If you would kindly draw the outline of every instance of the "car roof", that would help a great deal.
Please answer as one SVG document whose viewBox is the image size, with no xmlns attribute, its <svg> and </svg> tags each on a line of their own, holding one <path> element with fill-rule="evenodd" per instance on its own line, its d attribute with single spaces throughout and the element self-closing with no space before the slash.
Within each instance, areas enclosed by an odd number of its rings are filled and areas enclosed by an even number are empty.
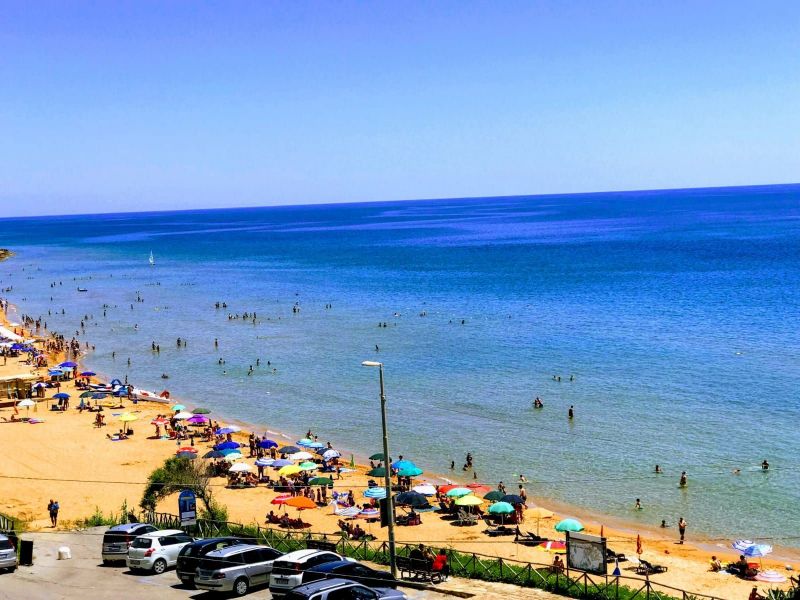
<svg viewBox="0 0 800 600">
<path fill-rule="evenodd" d="M 193 546 L 198 547 L 202 547 L 207 545 L 214 544 L 222 542 L 234 542 L 239 541 L 242 539 L 234 536 L 224 536 L 226 537 L 207 538 L 196 540 L 192 543 Z"/>
<path fill-rule="evenodd" d="M 316 593 L 322 591 L 327 591 L 332 589 L 336 589 L 341 587 L 358 585 L 360 585 L 353 581 L 340 578 L 334 578 L 321 580 L 295 587 L 292 591 L 308 594 Z"/>
<path fill-rule="evenodd" d="M 325 550 L 309 549 L 305 549 L 303 550 L 299 550 L 288 553 L 281 557 L 281 560 L 290 561 L 302 560 L 321 553 L 332 554 L 337 554 L 334 552 L 330 552 Z"/>
<path fill-rule="evenodd" d="M 0 534 L 0 541 L 10 540 L 11 539 L 7 536 L 3 534 Z"/>
<path fill-rule="evenodd" d="M 165 535 L 185 534 L 185 532 L 181 530 L 175 529 L 168 529 L 164 530 L 159 530 L 147 533 L 138 537 L 159 537 Z"/>
<path fill-rule="evenodd" d="M 127 524 L 122 524 L 111 527 L 107 532 L 130 532 L 137 528 L 145 526 L 152 526 L 146 523 L 125 523 Z"/>
<path fill-rule="evenodd" d="M 320 564 L 313 567 L 309 570 L 316 572 L 327 572 L 342 566 L 357 564 L 352 561 L 348 560 L 338 560 Z"/>
<path fill-rule="evenodd" d="M 218 558 L 231 556 L 236 554 L 255 549 L 268 548 L 264 546 L 253 544 L 239 544 L 212 551 L 206 555 L 206 558 Z"/>
</svg>

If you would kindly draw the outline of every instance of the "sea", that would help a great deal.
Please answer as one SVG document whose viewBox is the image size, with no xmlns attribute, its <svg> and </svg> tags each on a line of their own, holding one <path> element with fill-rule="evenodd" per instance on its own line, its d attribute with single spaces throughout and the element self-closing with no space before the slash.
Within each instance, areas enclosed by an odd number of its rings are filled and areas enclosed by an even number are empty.
<svg viewBox="0 0 800 600">
<path fill-rule="evenodd" d="M 310 428 L 320 438 L 363 457 L 382 450 L 379 372 L 360 364 L 366 360 L 384 363 L 390 453 L 413 461 L 426 472 L 514 488 L 524 474 L 528 495 L 649 527 L 686 518 L 691 536 L 721 543 L 744 537 L 800 548 L 800 354 L 800 185 L 563 195 L 446 199 L 348 204 L 0 219 L 0 244 L 17 255 L 0 265 L 0 287 L 19 312 L 46 320 L 48 329 L 91 344 L 83 365 L 109 377 L 117 377 L 213 411 L 212 417 L 242 420 L 298 440 Z M 475 472 L 462 469 L 468 451 L 474 456 Z M 677 486 L 681 471 L 687 472 L 688 486 Z"/>
</svg>

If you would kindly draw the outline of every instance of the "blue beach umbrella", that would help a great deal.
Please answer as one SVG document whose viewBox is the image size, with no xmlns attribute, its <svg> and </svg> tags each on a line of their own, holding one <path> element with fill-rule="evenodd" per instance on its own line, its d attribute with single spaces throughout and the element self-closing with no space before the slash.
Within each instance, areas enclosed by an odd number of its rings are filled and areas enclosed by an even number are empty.
<svg viewBox="0 0 800 600">
<path fill-rule="evenodd" d="M 114 396 L 118 397 L 127 396 L 128 394 L 128 390 L 124 388 L 120 388 L 113 392 Z"/>
<path fill-rule="evenodd" d="M 226 457 L 232 454 L 237 453 L 235 454 L 240 454 L 240 452 L 238 448 L 219 448 L 216 450 L 224 456 L 222 457 Z"/>
<path fill-rule="evenodd" d="M 224 458 L 225 456 L 224 451 L 212 450 L 203 455 L 203 458 L 207 459 L 211 459 Z"/>
<path fill-rule="evenodd" d="M 573 532 L 579 532 L 583 530 L 584 526 L 578 521 L 574 519 L 564 519 L 555 526 L 555 530 L 559 532 L 564 532 L 568 531 Z"/>
<path fill-rule="evenodd" d="M 62 392 L 61 392 L 54 395 L 53 398 L 58 399 L 69 399 L 70 397 L 70 395 L 66 393 Z"/>
<path fill-rule="evenodd" d="M 278 445 L 275 441 L 268 439 L 264 439 L 259 442 L 258 447 L 265 449 L 268 449 L 273 447 L 277 447 Z"/>
<path fill-rule="evenodd" d="M 449 497 L 454 497 L 459 498 L 471 494 L 472 490 L 465 488 L 454 488 L 445 493 Z"/>
<path fill-rule="evenodd" d="M 381 487 L 373 487 L 368 489 L 364 492 L 364 496 L 368 498 L 378 499 L 382 499 L 386 497 L 386 492 L 385 488 Z"/>
<path fill-rule="evenodd" d="M 284 466 L 293 465 L 293 461 L 291 461 L 287 459 L 278 459 L 273 462 L 271 466 L 278 469 L 284 467 Z"/>
<path fill-rule="evenodd" d="M 753 540 L 738 539 L 740 540 L 735 540 L 732 544 L 732 548 L 736 550 L 741 553 L 750 547 L 756 544 Z"/>
<path fill-rule="evenodd" d="M 300 452 L 300 448 L 299 448 L 295 446 L 287 446 L 280 448 L 279 451 L 282 454 L 294 454 L 298 452 Z"/>
<path fill-rule="evenodd" d="M 224 442 L 219 444 L 214 447 L 217 450 L 236 449 L 240 448 L 240 443 L 231 441 L 229 442 Z"/>
<path fill-rule="evenodd" d="M 772 546 L 765 544 L 754 544 L 746 548 L 743 552 L 744 556 L 749 557 L 762 557 L 772 553 L 773 549 Z"/>
<path fill-rule="evenodd" d="M 217 429 L 216 433 L 220 435 L 225 435 L 235 433 L 239 430 L 227 427 Z"/>
<path fill-rule="evenodd" d="M 393 469 L 399 470 L 412 468 L 417 466 L 413 462 L 406 460 L 399 460 L 390 464 Z"/>
<path fill-rule="evenodd" d="M 122 385 L 122 381 L 116 378 L 112 380 L 111 381 L 109 385 L 113 387 L 116 386 L 120 386 Z"/>
<path fill-rule="evenodd" d="M 96 373 L 91 371 L 85 371 L 80 374 L 83 377 L 92 377 L 96 375 Z"/>
<path fill-rule="evenodd" d="M 76 363 L 71 361 L 67 361 L 59 364 L 58 366 L 64 368 L 71 368 L 78 367 Z"/>
<path fill-rule="evenodd" d="M 309 448 L 318 449 L 322 449 L 326 448 L 326 445 L 320 442 L 314 442 L 308 445 Z"/>
<path fill-rule="evenodd" d="M 308 438 L 304 438 L 296 442 L 297 446 L 302 446 L 306 447 L 310 446 L 313 442 L 314 441 Z"/>
</svg>

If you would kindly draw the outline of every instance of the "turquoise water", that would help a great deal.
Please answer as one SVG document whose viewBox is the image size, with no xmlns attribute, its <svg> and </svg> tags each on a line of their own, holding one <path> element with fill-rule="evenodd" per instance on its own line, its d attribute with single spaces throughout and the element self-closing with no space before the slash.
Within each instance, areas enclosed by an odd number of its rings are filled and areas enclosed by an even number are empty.
<svg viewBox="0 0 800 600">
<path fill-rule="evenodd" d="M 86 360 L 97 371 L 129 379 L 145 389 L 163 389 L 236 418 L 301 435 L 308 428 L 364 456 L 381 449 L 377 372 L 359 366 L 365 358 L 385 362 L 391 446 L 426 469 L 446 473 L 471 450 L 480 481 L 509 483 L 524 472 L 529 493 L 649 524 L 686 517 L 695 536 L 769 538 L 783 545 L 800 545 L 799 405 L 800 363 L 797 328 L 800 312 L 800 185 L 633 193 L 452 200 L 0 220 L 0 245 L 14 248 L 19 256 L 0 266 L 1 287 L 14 286 L 8 297 L 24 311 L 70 337 L 88 314 L 84 338 L 97 347 Z M 258 324 L 228 319 L 227 314 L 256 311 Z M 690 475 L 687 490 L 676 487 L 682 469 Z M 539 394 L 546 408 L 534 411 L 530 402 Z M 764 457 L 773 465 L 767 474 L 757 468 Z M 641 498 L 645 511 L 632 511 L 635 498 Z M 662 477 L 651 474 L 656 462 L 666 471 Z M 567 422 L 568 406 L 575 405 L 576 419 Z M 188 339 L 187 348 L 176 348 L 178 336 Z M 152 249 L 157 261 L 152 269 L 146 260 Z M 161 344 L 161 354 L 151 353 L 151 341 Z M 216 301 L 227 301 L 227 310 L 213 308 Z M 259 357 L 263 365 L 246 375 Z"/>
</svg>

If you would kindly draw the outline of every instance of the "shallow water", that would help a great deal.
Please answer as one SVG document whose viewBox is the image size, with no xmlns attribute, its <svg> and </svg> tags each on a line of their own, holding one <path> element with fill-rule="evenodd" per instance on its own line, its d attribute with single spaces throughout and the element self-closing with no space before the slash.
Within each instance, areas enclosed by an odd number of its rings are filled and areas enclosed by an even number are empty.
<svg viewBox="0 0 800 600">
<path fill-rule="evenodd" d="M 128 378 L 145 389 L 164 389 L 237 418 L 301 434 L 308 428 L 364 455 L 381 449 L 377 372 L 359 366 L 365 358 L 385 362 L 391 446 L 426 469 L 447 473 L 452 458 L 459 468 L 467 451 L 473 451 L 479 481 L 512 483 L 521 472 L 530 480 L 529 493 L 651 524 L 686 517 L 692 532 L 714 537 L 773 538 L 775 543 L 800 546 L 800 473 L 798 469 L 800 356 L 796 325 L 800 320 L 800 186 L 513 198 L 476 199 L 0 220 L 0 246 L 11 246 L 19 255 L 0 266 L 0 286 L 14 285 L 8 298 L 33 317 L 43 315 L 50 329 L 73 336 L 83 315 L 91 315 L 81 336 L 97 346 L 87 362 L 96 371 Z M 226 317 L 245 311 L 258 313 L 257 325 Z M 688 489 L 676 487 L 681 470 L 689 472 Z M 530 406 L 535 394 L 546 402 L 543 411 Z M 773 467 L 765 474 L 757 466 L 766 457 Z M 641 498 L 645 511 L 632 511 L 635 498 Z M 651 474 L 656 462 L 666 471 L 662 477 Z M 567 422 L 568 406 L 575 405 L 576 419 Z M 227 301 L 228 310 L 214 309 L 214 301 Z M 187 348 L 176 348 L 178 336 L 188 339 Z M 161 354 L 151 353 L 151 341 L 161 344 Z M 246 375 L 258 356 L 263 365 Z M 147 264 L 152 249 L 157 265 Z"/>
</svg>

